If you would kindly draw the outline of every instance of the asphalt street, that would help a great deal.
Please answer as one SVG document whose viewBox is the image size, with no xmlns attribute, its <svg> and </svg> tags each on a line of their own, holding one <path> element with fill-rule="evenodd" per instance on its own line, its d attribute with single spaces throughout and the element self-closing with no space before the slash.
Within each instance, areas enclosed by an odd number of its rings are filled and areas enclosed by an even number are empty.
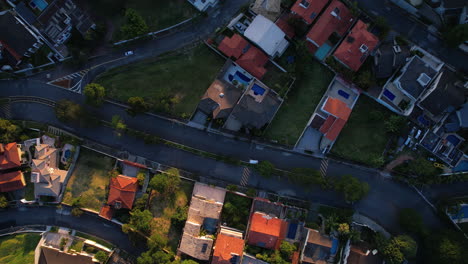
<svg viewBox="0 0 468 264">
<path fill-rule="evenodd" d="M 16 226 L 35 225 L 47 225 L 64 227 L 73 229 L 90 234 L 108 241 L 120 248 L 136 256 L 140 255 L 145 249 L 144 247 L 135 247 L 129 240 L 127 234 L 123 233 L 120 226 L 97 216 L 93 214 L 85 213 L 78 218 L 70 215 L 66 215 L 58 213 L 57 208 L 41 206 L 42 207 L 22 207 L 0 211 L 0 229 L 4 229 Z"/>
</svg>

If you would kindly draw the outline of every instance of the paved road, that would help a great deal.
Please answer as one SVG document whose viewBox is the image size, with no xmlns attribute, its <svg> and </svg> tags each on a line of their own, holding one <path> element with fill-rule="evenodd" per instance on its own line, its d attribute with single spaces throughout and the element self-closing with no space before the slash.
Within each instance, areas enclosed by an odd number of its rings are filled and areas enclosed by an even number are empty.
<svg viewBox="0 0 468 264">
<path fill-rule="evenodd" d="M 46 106 L 32 103 L 16 103 L 11 106 L 10 113 L 12 118 L 37 121 L 47 123 L 70 130 L 82 136 L 115 148 L 128 151 L 171 166 L 178 167 L 205 176 L 239 184 L 242 176 L 242 167 L 222 163 L 163 145 L 145 145 L 143 140 L 127 136 L 117 137 L 111 129 L 104 127 L 88 128 L 84 129 L 59 122 L 56 118 L 53 109 Z M 318 169 L 320 165 L 321 160 L 295 153 L 288 152 L 280 149 L 265 147 L 248 142 L 238 141 L 175 123 L 149 115 L 138 116 L 134 118 L 127 116 L 123 109 L 112 104 L 104 104 L 99 110 L 99 114 L 105 119 L 110 120 L 111 116 L 115 114 L 121 115 L 129 126 L 150 132 L 163 138 L 197 148 L 224 155 L 246 160 L 251 157 L 261 160 L 270 160 L 278 167 L 284 169 L 303 167 Z M 369 183 L 371 191 L 365 199 L 354 205 L 355 209 L 380 223 L 391 232 L 399 232 L 396 217 L 399 208 L 413 207 L 422 214 L 427 224 L 432 227 L 437 227 L 441 224 L 431 209 L 412 189 L 407 186 L 382 178 L 378 171 L 339 163 L 331 160 L 328 167 L 328 174 L 335 176 L 351 174 Z M 254 172 L 249 179 L 248 184 L 254 187 L 300 198 L 315 202 L 340 206 L 345 206 L 344 199 L 333 191 L 324 191 L 317 188 L 307 188 L 274 179 L 263 179 Z M 66 98 L 82 103 L 83 99 L 70 92 L 32 81 L 23 81 L 7 82 L 0 82 L 0 96 L 11 95 L 35 95 L 53 99 Z"/>
<path fill-rule="evenodd" d="M 56 208 L 52 207 L 20 207 L 20 208 L 4 210 L 0 211 L 0 230 L 14 226 L 35 225 L 52 225 L 70 228 L 79 231 L 94 235 L 110 242 L 120 248 L 136 256 L 140 255 L 145 249 L 145 247 L 136 247 L 130 242 L 127 235 L 121 231 L 121 229 L 119 225 L 112 223 L 93 214 L 84 213 L 79 219 L 70 215 L 65 215 L 57 213 Z"/>
<path fill-rule="evenodd" d="M 358 2 L 360 7 L 366 10 L 371 14 L 385 17 L 390 27 L 394 30 L 405 36 L 410 40 L 438 57 L 443 61 L 468 74 L 468 55 L 457 49 L 447 47 L 442 39 L 427 30 L 427 26 L 424 25 L 413 20 L 410 15 L 398 7 L 392 4 L 387 0 L 354 0 Z"/>
</svg>

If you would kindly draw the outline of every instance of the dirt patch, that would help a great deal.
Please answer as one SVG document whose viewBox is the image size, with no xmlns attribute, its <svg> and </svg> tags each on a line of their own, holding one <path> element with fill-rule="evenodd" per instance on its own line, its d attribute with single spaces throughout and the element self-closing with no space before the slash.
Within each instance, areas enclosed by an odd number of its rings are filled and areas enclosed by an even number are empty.
<svg viewBox="0 0 468 264">
<path fill-rule="evenodd" d="M 394 160 L 385 166 L 385 171 L 389 171 L 389 172 L 393 170 L 393 168 L 398 167 L 396 166 L 400 165 L 409 160 L 414 160 L 414 157 L 413 157 L 409 155 L 404 154 L 404 155 L 399 156 Z"/>
</svg>

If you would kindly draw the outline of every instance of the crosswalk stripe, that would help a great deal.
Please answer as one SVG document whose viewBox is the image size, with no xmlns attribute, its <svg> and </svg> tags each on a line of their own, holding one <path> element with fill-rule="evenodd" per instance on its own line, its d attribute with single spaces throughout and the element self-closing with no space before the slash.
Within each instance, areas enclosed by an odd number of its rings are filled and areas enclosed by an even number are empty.
<svg viewBox="0 0 468 264">
<path fill-rule="evenodd" d="M 245 186 L 249 183 L 248 182 L 250 175 L 251 172 L 249 168 L 245 167 L 244 168 L 242 173 L 242 177 L 240 182 L 241 186 Z"/>
<path fill-rule="evenodd" d="M 326 174 L 328 167 L 328 159 L 323 159 L 320 166 L 320 171 L 322 175 L 323 178 L 324 176 L 325 178 Z"/>
</svg>

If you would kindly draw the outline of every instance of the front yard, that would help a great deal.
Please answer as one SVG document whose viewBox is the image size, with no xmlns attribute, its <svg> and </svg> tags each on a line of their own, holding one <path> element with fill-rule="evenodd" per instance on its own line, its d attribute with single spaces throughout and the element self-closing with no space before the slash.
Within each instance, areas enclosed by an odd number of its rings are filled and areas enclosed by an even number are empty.
<svg viewBox="0 0 468 264">
<path fill-rule="evenodd" d="M 85 148 L 80 149 L 80 155 L 75 168 L 68 183 L 63 201 L 64 203 L 71 204 L 79 197 L 79 205 L 82 207 L 94 210 L 99 211 L 102 204 L 106 202 L 106 194 L 109 181 L 109 177 L 108 172 L 113 168 L 114 160 L 111 158 Z"/>
<path fill-rule="evenodd" d="M 331 153 L 346 159 L 363 163 L 369 165 L 377 167 L 383 161 L 377 161 L 381 158 L 389 138 L 384 121 L 394 114 L 389 110 L 372 99 L 366 96 L 361 96 L 351 114 L 349 120 L 340 134 L 336 142 L 331 151 Z"/>
<path fill-rule="evenodd" d="M 146 101 L 152 103 L 154 111 L 163 112 L 175 116 L 184 118 L 188 118 L 195 109 L 201 97 L 212 82 L 220 70 L 224 62 L 222 58 L 203 44 L 184 53 L 167 55 L 166 56 L 149 59 L 138 63 L 113 69 L 99 76 L 96 81 L 106 88 L 109 97 L 126 102 L 129 97 L 136 96 L 144 97 Z"/>
<path fill-rule="evenodd" d="M 296 82 L 289 92 L 285 101 L 270 126 L 266 132 L 266 137 L 272 140 L 276 140 L 283 144 L 294 145 L 300 136 L 309 119 L 327 88 L 333 77 L 333 73 L 319 63 L 314 60 L 307 64 L 303 79 L 297 79 Z"/>
<path fill-rule="evenodd" d="M 31 234 L 27 233 L 29 234 L 24 234 L 7 236 L 0 238 L 0 263 L 17 264 L 34 264 L 34 259 L 35 249 L 41 237 L 40 235 L 36 234 Z"/>
</svg>

